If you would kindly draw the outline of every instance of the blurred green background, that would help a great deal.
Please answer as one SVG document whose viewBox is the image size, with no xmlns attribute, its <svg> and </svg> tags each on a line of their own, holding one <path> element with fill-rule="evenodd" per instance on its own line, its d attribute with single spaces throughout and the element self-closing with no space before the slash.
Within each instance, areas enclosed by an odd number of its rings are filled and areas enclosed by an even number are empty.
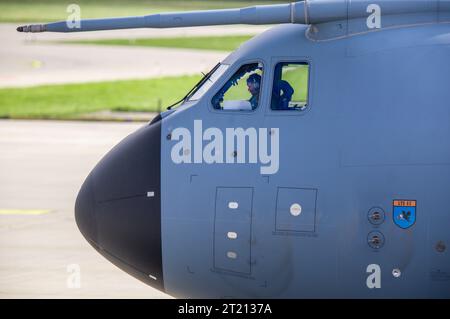
<svg viewBox="0 0 450 319">
<path fill-rule="evenodd" d="M 174 77 L 155 78 L 144 80 L 132 80 L 56 85 L 49 85 L 24 88 L 0 88 L 0 118 L 76 119 L 79 115 L 103 110 L 120 111 L 150 111 L 157 112 L 183 97 L 186 93 L 202 76 L 200 68 L 198 75 Z M 53 0 L 28 0 L 14 1 L 0 0 L 0 23 L 25 23 L 65 20 L 67 16 L 66 9 L 69 4 L 74 3 L 80 5 L 82 18 L 91 18 L 138 15 L 143 15 L 160 12 L 211 9 L 218 9 L 280 3 L 284 3 L 289 1 L 243 0 L 220 1 L 206 0 L 185 1 L 169 0 L 162 1 L 154 0 L 98 0 L 94 1 L 82 0 L 77 1 Z M 66 43 L 106 45 L 141 46 L 217 50 L 231 52 L 253 35 L 234 35 L 218 36 L 210 37 L 157 38 L 149 39 L 106 39 L 63 42 L 57 45 L 70 45 Z"/>
<path fill-rule="evenodd" d="M 167 0 L 163 1 L 159 0 L 73 0 L 69 1 L 65 0 L 0 0 L 0 22 L 45 22 L 66 19 L 65 8 L 72 3 L 78 4 L 82 9 L 82 18 L 114 17 L 134 15 L 143 15 L 160 12 L 171 11 L 200 10 L 198 9 L 218 9 L 240 7 L 249 5 L 279 3 L 288 2 L 290 1 L 262 0 L 257 1 L 251 0 L 232 0 L 228 1 L 198 0 L 193 1 Z"/>
</svg>

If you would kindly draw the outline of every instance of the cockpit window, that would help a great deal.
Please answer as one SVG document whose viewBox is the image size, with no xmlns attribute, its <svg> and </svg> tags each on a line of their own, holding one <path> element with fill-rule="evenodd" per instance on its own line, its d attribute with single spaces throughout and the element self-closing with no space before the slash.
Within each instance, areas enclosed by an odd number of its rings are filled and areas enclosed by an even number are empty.
<svg viewBox="0 0 450 319">
<path fill-rule="evenodd" d="M 261 87 L 263 67 L 261 63 L 250 63 L 242 66 L 227 82 L 212 99 L 212 104 L 215 109 L 222 110 L 231 110 L 240 111 L 245 110 L 250 111 L 258 108 Z"/>
<path fill-rule="evenodd" d="M 202 98 L 203 96 L 216 81 L 222 76 L 224 72 L 228 69 L 229 65 L 224 64 L 220 64 L 216 69 L 212 71 L 212 73 L 208 76 L 206 76 L 200 86 L 196 89 L 194 93 L 192 93 L 188 99 L 188 101 L 196 101 Z"/>
<path fill-rule="evenodd" d="M 309 64 L 302 62 L 283 62 L 277 64 L 275 68 L 273 88 L 272 93 L 271 110 L 298 111 L 306 110 L 308 106 L 309 70 Z"/>
</svg>

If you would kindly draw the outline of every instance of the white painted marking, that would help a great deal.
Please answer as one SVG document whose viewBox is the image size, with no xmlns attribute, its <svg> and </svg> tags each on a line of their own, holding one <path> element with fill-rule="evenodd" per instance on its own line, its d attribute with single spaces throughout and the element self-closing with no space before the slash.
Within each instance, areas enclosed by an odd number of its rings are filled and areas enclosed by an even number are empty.
<svg viewBox="0 0 450 319">
<path fill-rule="evenodd" d="M 231 239 L 237 239 L 237 235 L 238 236 L 236 232 L 228 232 L 227 235 L 228 238 Z"/>
<path fill-rule="evenodd" d="M 296 203 L 292 204 L 290 208 L 290 212 L 292 216 L 296 216 L 295 217 L 300 215 L 302 211 L 302 208 L 300 204 Z"/>
<path fill-rule="evenodd" d="M 230 251 L 228 252 L 227 253 L 227 257 L 231 259 L 236 259 L 237 257 L 237 253 Z"/>
<path fill-rule="evenodd" d="M 228 205 L 229 208 L 232 209 L 237 209 L 239 206 L 240 205 L 236 202 L 229 202 Z"/>
<path fill-rule="evenodd" d="M 154 280 L 157 280 L 157 277 L 153 276 L 154 275 L 149 275 L 150 278 Z"/>
<path fill-rule="evenodd" d="M 155 195 L 156 194 L 152 191 L 148 191 L 150 192 L 147 192 L 147 197 L 154 197 Z"/>
</svg>

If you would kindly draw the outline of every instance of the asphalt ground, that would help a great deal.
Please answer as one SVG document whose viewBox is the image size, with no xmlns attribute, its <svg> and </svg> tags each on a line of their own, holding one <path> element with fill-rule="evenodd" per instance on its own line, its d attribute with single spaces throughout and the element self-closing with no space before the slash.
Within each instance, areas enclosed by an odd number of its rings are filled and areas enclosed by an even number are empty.
<svg viewBox="0 0 450 319">
<path fill-rule="evenodd" d="M 192 75 L 207 71 L 227 56 L 227 52 L 181 49 L 108 46 L 100 45 L 62 44 L 57 41 L 69 40 L 104 39 L 117 38 L 134 39 L 146 37 L 214 36 L 229 35 L 256 34 L 266 30 L 268 26 L 230 26 L 208 27 L 182 28 L 157 30 L 153 29 L 140 29 L 86 32 L 69 34 L 59 33 L 17 33 L 16 28 L 19 24 L 0 24 L 0 87 L 22 87 L 39 85 L 134 79 L 152 78 L 166 76 Z"/>
</svg>

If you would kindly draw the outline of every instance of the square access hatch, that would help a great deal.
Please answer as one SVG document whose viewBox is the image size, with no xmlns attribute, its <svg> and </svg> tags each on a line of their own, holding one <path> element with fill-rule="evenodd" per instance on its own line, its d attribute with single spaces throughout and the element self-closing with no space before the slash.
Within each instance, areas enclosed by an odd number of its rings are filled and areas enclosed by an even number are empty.
<svg viewBox="0 0 450 319">
<path fill-rule="evenodd" d="M 276 231 L 299 232 L 315 232 L 316 220 L 316 211 L 317 189 L 293 188 L 279 187 L 277 193 L 276 216 Z"/>
</svg>

